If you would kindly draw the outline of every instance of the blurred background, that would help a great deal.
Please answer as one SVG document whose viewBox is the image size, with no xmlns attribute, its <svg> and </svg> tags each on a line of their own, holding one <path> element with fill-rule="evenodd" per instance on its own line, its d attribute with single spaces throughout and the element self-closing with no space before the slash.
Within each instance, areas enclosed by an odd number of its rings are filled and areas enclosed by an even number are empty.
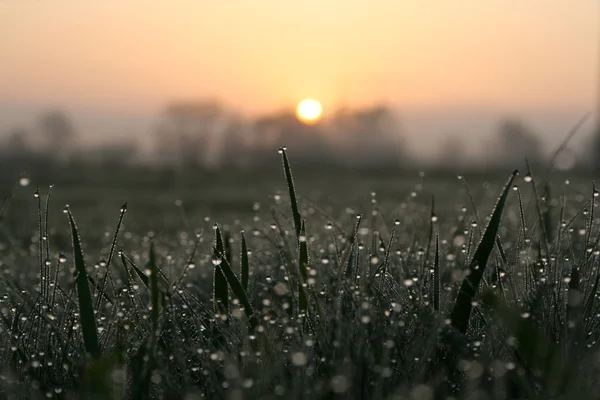
<svg viewBox="0 0 600 400">
<path fill-rule="evenodd" d="M 147 168 L 174 171 L 233 168 L 258 169 L 278 163 L 277 148 L 286 144 L 296 165 L 379 170 L 386 168 L 473 171 L 521 167 L 525 156 L 534 166 L 545 162 L 575 124 L 588 111 L 592 116 L 558 159 L 558 170 L 592 170 L 600 150 L 600 132 L 595 126 L 599 89 L 599 3 L 594 0 L 562 1 L 440 0 L 431 5 L 418 1 L 382 0 L 262 0 L 258 1 L 150 0 L 87 2 L 71 0 L 0 2 L 0 148 L 3 169 L 15 173 L 42 174 L 65 169 L 74 174 L 87 166 Z"/>
</svg>

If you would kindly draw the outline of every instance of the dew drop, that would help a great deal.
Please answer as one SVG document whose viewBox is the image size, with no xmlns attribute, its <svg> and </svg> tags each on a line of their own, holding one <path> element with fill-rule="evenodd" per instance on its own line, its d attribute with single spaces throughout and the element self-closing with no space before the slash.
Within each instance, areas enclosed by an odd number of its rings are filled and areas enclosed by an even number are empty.
<svg viewBox="0 0 600 400">
<path fill-rule="evenodd" d="M 308 362 L 308 358 L 305 352 L 294 352 L 291 357 L 292 363 L 295 366 L 303 366 L 307 364 Z"/>
</svg>

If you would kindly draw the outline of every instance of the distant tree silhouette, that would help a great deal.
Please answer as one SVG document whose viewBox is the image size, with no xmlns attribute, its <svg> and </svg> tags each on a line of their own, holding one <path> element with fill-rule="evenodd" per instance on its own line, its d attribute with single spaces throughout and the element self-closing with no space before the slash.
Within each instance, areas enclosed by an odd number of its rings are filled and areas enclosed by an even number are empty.
<svg viewBox="0 0 600 400">
<path fill-rule="evenodd" d="M 222 148 L 220 155 L 221 165 L 230 166 L 250 166 L 255 160 L 254 150 L 251 146 L 253 133 L 247 123 L 242 117 L 235 115 L 231 115 L 228 119 L 227 123 L 222 133 Z"/>
<path fill-rule="evenodd" d="M 464 166 L 466 160 L 465 149 L 465 144 L 458 135 L 447 135 L 442 141 L 440 148 L 440 152 L 437 160 L 437 164 L 442 167 L 452 167 L 454 168 Z"/>
<path fill-rule="evenodd" d="M 372 107 L 358 110 L 340 109 L 334 115 L 330 123 L 335 141 L 336 154 L 342 163 L 352 165 L 400 164 L 404 162 L 403 140 L 399 122 L 390 109 L 382 104 Z"/>
<path fill-rule="evenodd" d="M 135 142 L 122 142 L 120 143 L 113 143 L 101 145 L 85 151 L 84 158 L 86 162 L 98 164 L 106 166 L 124 166 L 133 164 L 136 161 L 135 158 L 137 154 L 138 147 Z"/>
<path fill-rule="evenodd" d="M 189 101 L 168 104 L 163 111 L 155 132 L 157 152 L 163 162 L 175 162 L 182 166 L 236 165 L 241 166 L 279 162 L 275 152 L 282 145 L 288 146 L 294 155 L 294 163 L 342 163 L 355 166 L 398 163 L 404 159 L 399 124 L 391 110 L 384 106 L 378 106 L 356 111 L 342 110 L 327 121 L 309 125 L 300 121 L 292 110 L 287 109 L 261 116 L 249 122 L 212 100 Z"/>
<path fill-rule="evenodd" d="M 17 155 L 22 155 L 31 151 L 28 139 L 28 132 L 23 128 L 12 128 L 8 133 L 6 142 L 4 147 L 6 152 L 10 154 Z"/>
<path fill-rule="evenodd" d="M 223 133 L 231 122 L 231 117 L 229 112 L 217 102 L 213 100 L 201 100 L 197 101 L 187 101 L 171 103 L 165 107 L 156 131 L 156 141 L 159 153 L 164 161 L 175 161 L 178 165 L 187 166 L 211 165 L 220 163 L 224 137 Z"/>
<path fill-rule="evenodd" d="M 543 160 L 543 156 L 540 139 L 536 136 L 534 132 L 521 121 L 516 119 L 505 119 L 500 122 L 495 140 L 493 141 L 491 150 L 491 161 L 497 165 L 504 165 L 513 167 L 522 164 L 526 157 L 531 164 L 540 164 Z"/>
<path fill-rule="evenodd" d="M 290 148 L 293 152 L 296 163 L 320 161 L 325 162 L 330 153 L 330 145 L 328 142 L 326 134 L 320 124 L 309 125 L 299 121 L 294 112 L 287 110 L 279 112 L 263 116 L 255 120 L 252 125 L 252 138 L 251 147 L 255 149 L 259 162 L 273 159 L 274 152 L 280 147 L 284 145 Z"/>
<path fill-rule="evenodd" d="M 64 112 L 57 110 L 54 110 L 43 113 L 39 118 L 38 123 L 42 136 L 43 143 L 53 159 L 64 162 L 68 161 L 73 150 L 77 147 L 76 144 L 77 135 L 76 130 L 71 120 Z"/>
</svg>

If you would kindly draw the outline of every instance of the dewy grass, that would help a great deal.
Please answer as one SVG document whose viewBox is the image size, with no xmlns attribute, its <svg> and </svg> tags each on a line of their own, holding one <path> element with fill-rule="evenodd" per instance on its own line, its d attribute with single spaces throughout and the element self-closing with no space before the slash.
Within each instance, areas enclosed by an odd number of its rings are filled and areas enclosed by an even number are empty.
<svg viewBox="0 0 600 400">
<path fill-rule="evenodd" d="M 472 304 L 478 289 L 486 267 L 488 259 L 493 249 L 496 242 L 497 233 L 499 229 L 502 213 L 510 189 L 513 181 L 518 172 L 514 171 L 505 185 L 493 211 L 487 227 L 471 261 L 467 274 L 462 283 L 455 303 L 451 312 L 450 319 L 453 326 L 461 333 L 466 333 L 468 326 L 472 308 Z"/>
<path fill-rule="evenodd" d="M 244 291 L 248 292 L 249 278 L 249 264 L 248 251 L 245 236 L 243 231 L 241 234 L 241 251 L 240 258 L 241 268 L 240 266 L 241 283 Z"/>
<path fill-rule="evenodd" d="M 301 230 L 301 216 L 298 207 L 293 179 L 290 164 L 287 155 L 287 147 L 281 147 L 279 151 L 282 156 L 284 171 L 287 183 L 293 220 L 297 238 L 298 242 L 300 240 Z"/>
<path fill-rule="evenodd" d="M 214 266 L 213 283 L 213 297 L 215 312 L 227 315 L 229 308 L 229 298 L 227 280 L 224 274 L 221 266 L 222 264 L 225 251 L 220 231 L 217 225 L 214 226 L 215 232 L 215 247 L 212 262 Z"/>
<path fill-rule="evenodd" d="M 69 207 L 66 208 L 70 226 L 72 238 L 74 259 L 76 275 L 75 279 L 77 288 L 79 311 L 79 315 L 85 348 L 87 352 L 96 357 L 100 355 L 100 349 L 93 306 L 92 299 L 88 283 L 88 278 L 78 230 Z"/>
<path fill-rule="evenodd" d="M 425 180 L 418 182 L 424 188 L 408 202 L 397 196 L 399 189 L 363 217 L 364 207 L 346 204 L 321 211 L 316 204 L 300 210 L 286 149 L 281 149 L 285 177 L 274 184 L 289 191 L 290 205 L 280 206 L 280 194 L 272 209 L 256 204 L 249 222 L 234 216 L 215 228 L 213 237 L 205 238 L 200 229 L 136 231 L 146 214 L 134 207 L 123 226 L 124 206 L 116 226 L 77 225 L 68 208 L 68 225 L 48 226 L 49 207 L 35 203 L 30 218 L 6 212 L 0 242 L 7 237 L 11 246 L 0 248 L 0 397 L 5 398 L 190 398 L 428 398 L 595 398 L 599 390 L 600 312 L 598 267 L 600 259 L 595 186 L 582 202 L 564 190 L 560 212 L 543 214 L 555 229 L 544 239 L 533 230 L 540 218 L 522 206 L 523 200 L 538 195 L 530 184 L 518 190 L 514 204 L 507 199 L 515 174 L 503 188 L 487 225 L 478 212 L 498 195 L 493 188 L 480 195 L 476 179 L 466 194 L 436 194 L 436 204 L 418 200 L 430 198 Z M 22 246 L 18 235 L 10 236 L 11 218 L 32 224 Z M 80 235 L 86 237 L 88 260 L 108 260 L 86 269 Z M 40 271 L 39 253 L 55 262 L 49 269 Z M 70 230 L 74 258 L 60 254 L 69 248 L 65 227 Z M 473 209 L 453 213 L 454 207 L 465 200 Z M 383 218 L 391 206 L 398 222 Z M 364 190 L 353 179 L 349 190 Z M 30 239 L 46 235 L 43 245 Z M 495 176 L 485 177 L 490 186 L 497 181 Z M 208 230 L 216 217 L 205 219 Z M 188 223 L 195 221 L 190 205 Z"/>
</svg>

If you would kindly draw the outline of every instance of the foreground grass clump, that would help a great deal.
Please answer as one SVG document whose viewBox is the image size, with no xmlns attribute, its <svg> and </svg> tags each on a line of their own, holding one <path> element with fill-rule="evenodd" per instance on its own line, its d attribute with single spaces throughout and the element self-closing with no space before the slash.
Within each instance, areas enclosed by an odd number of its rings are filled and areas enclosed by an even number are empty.
<svg viewBox="0 0 600 400">
<path fill-rule="evenodd" d="M 423 216 L 406 206 L 388 220 L 374 194 L 367 214 L 356 213 L 335 222 L 297 194 L 286 149 L 280 149 L 290 207 L 275 206 L 266 229 L 258 229 L 259 216 L 250 224 L 214 225 L 212 230 L 178 238 L 175 243 L 154 232 L 140 237 L 125 229 L 127 204 L 122 207 L 106 248 L 90 249 L 84 245 L 94 235 L 102 235 L 104 230 L 75 225 L 76 211 L 66 206 L 64 226 L 72 241 L 72 255 L 61 254 L 61 231 L 49 228 L 50 191 L 44 200 L 37 191 L 38 220 L 35 246 L 23 249 L 14 241 L 0 271 L 1 302 L 0 395 L 4 398 L 265 398 L 341 398 L 409 399 L 460 398 L 594 398 L 600 389 L 596 376 L 600 371 L 600 315 L 599 286 L 600 234 L 594 208 L 598 193 L 593 184 L 582 207 L 570 206 L 566 184 L 560 197 L 550 196 L 550 182 L 538 182 L 528 170 L 523 191 L 514 183 L 518 172 L 509 175 L 488 218 L 467 189 L 472 210 L 444 216 L 432 200 Z M 85 250 L 103 261 L 91 268 Z"/>
</svg>

